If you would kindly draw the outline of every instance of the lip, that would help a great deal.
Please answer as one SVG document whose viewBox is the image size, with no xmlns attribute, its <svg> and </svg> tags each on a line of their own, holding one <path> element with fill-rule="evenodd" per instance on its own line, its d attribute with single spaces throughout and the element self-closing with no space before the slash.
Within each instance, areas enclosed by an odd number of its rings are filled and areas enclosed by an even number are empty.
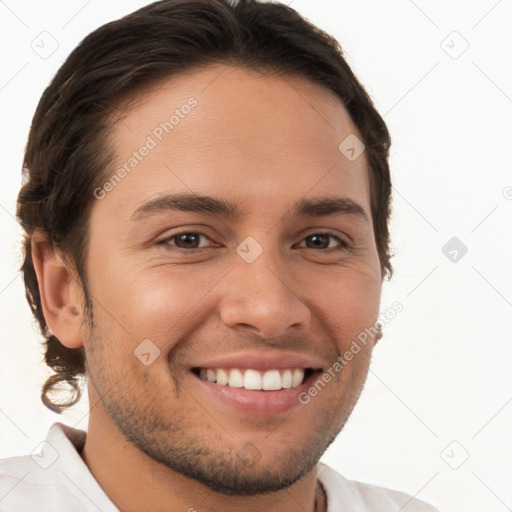
<svg viewBox="0 0 512 512">
<path fill-rule="evenodd" d="M 265 370 L 276 369 L 281 370 L 298 368 L 319 370 L 325 366 L 325 362 L 313 357 L 282 352 L 269 354 L 263 354 L 260 352 L 246 352 L 242 353 L 238 352 L 220 357 L 197 362 L 188 369 L 192 370 L 194 368 L 216 369 L 220 368 L 227 369 L 232 369 L 237 368 L 243 370 L 252 369 L 264 372 Z"/>
<path fill-rule="evenodd" d="M 299 396 L 306 391 L 316 381 L 321 373 L 320 371 L 315 371 L 308 376 L 301 385 L 294 388 L 290 388 L 270 391 L 256 390 L 247 390 L 244 388 L 236 388 L 225 385 L 219 385 L 202 379 L 191 371 L 189 375 L 195 380 L 195 384 L 199 386 L 209 402 L 219 405 L 221 410 L 227 407 L 230 411 L 235 411 L 252 416 L 270 416 L 279 415 L 290 411 L 296 407 L 305 405 L 299 401 Z"/>
</svg>

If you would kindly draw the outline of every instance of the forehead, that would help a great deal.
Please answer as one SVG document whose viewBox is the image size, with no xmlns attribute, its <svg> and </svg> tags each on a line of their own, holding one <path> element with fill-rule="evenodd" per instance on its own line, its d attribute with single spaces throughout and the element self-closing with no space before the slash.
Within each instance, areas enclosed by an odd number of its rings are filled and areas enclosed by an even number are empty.
<svg viewBox="0 0 512 512">
<path fill-rule="evenodd" d="M 205 194 L 230 197 L 248 204 L 248 210 L 263 206 L 278 209 L 279 205 L 285 207 L 301 197 L 330 194 L 346 196 L 364 206 L 369 214 L 369 187 L 367 166 L 364 153 L 352 162 L 338 147 L 348 137 L 361 137 L 344 106 L 334 93 L 301 77 L 271 74 L 233 66 L 217 65 L 205 69 L 160 80 L 136 95 L 128 102 L 121 106 L 124 110 L 113 125 L 110 141 L 115 150 L 115 164 L 108 174 L 113 177 L 121 175 L 121 179 L 111 179 L 113 186 L 100 207 L 113 206 L 127 218 L 144 201 L 163 192 Z"/>
</svg>

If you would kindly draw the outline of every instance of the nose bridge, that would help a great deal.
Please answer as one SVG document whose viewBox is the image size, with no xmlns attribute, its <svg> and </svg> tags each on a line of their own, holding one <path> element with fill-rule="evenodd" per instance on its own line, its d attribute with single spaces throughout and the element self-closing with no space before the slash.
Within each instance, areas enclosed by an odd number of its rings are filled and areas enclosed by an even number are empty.
<svg viewBox="0 0 512 512">
<path fill-rule="evenodd" d="M 221 318 L 226 325 L 233 327 L 242 325 L 254 327 L 262 336 L 270 338 L 285 334 L 289 327 L 304 327 L 309 321 L 310 313 L 307 307 L 296 294 L 291 282 L 293 275 L 287 269 L 280 253 L 272 243 L 272 232 L 257 238 L 263 242 L 261 243 L 254 237 L 247 237 L 236 249 L 233 259 L 234 268 L 230 273 L 221 303 Z"/>
</svg>

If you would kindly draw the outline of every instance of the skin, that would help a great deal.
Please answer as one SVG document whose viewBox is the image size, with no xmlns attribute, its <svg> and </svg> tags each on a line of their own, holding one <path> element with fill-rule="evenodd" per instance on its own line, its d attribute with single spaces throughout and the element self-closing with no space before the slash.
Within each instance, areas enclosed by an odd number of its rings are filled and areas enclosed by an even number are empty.
<svg viewBox="0 0 512 512">
<path fill-rule="evenodd" d="M 246 413 L 206 396 L 189 367 L 208 359 L 234 353 L 291 353 L 317 358 L 326 370 L 378 316 L 382 279 L 371 217 L 368 169 L 364 154 L 350 162 L 337 148 L 349 134 L 360 136 L 342 103 L 329 91 L 299 77 L 279 77 L 231 66 L 216 66 L 164 80 L 142 91 L 114 125 L 110 141 L 117 154 L 112 174 L 145 142 L 148 135 L 193 95 L 199 103 L 102 199 L 93 199 L 86 269 L 95 325 L 89 327 L 84 313 L 82 289 L 66 256 L 52 250 L 42 233 L 34 234 L 33 253 L 47 324 L 64 345 L 86 349 L 90 414 L 87 440 L 81 456 L 110 498 L 122 511 L 150 510 L 287 511 L 314 511 L 317 460 L 347 421 L 365 382 L 374 342 L 373 338 L 307 405 L 298 404 L 286 413 L 257 415 Z M 130 218 L 139 205 L 164 193 L 191 193 L 209 195 L 240 203 L 244 214 L 235 219 L 204 213 L 160 211 L 134 222 Z M 368 223 L 354 215 L 293 217 L 291 209 L 297 200 L 319 196 L 349 197 L 367 211 Z M 160 355 L 146 367 L 133 352 L 147 338 L 160 349 Z M 262 247 L 262 253 L 249 264 L 235 250 L 250 235 Z M 196 246 L 210 248 L 196 253 L 172 236 L 178 232 L 203 233 Z M 334 237 L 318 248 L 309 237 L 330 230 L 352 246 L 343 249 Z"/>
</svg>

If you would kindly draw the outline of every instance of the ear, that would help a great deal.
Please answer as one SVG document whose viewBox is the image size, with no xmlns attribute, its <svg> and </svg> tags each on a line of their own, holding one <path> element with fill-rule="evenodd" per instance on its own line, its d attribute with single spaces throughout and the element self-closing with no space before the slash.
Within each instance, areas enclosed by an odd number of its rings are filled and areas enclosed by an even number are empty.
<svg viewBox="0 0 512 512">
<path fill-rule="evenodd" d="M 47 235 L 37 229 L 33 234 L 31 241 L 31 249 L 32 259 L 38 282 L 39 291 L 43 313 L 48 327 L 63 345 L 69 348 L 78 348 L 84 345 L 81 330 L 82 319 L 83 315 L 81 301 L 83 291 L 76 276 L 72 274 L 61 255 L 55 249 L 49 241 Z"/>
</svg>

